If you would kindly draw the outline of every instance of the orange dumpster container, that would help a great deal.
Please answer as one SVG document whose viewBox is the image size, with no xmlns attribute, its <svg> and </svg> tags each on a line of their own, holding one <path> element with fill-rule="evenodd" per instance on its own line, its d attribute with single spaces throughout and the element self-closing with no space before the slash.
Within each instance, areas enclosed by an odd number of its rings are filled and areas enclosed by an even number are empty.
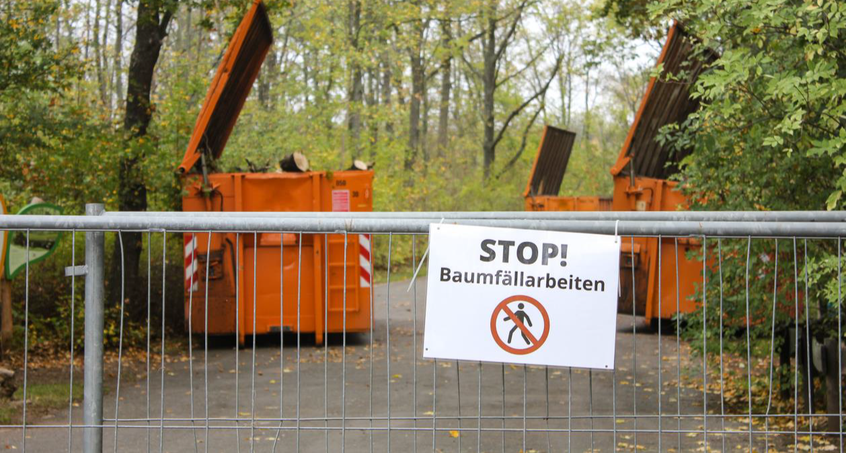
<svg viewBox="0 0 846 453">
<path fill-rule="evenodd" d="M 611 169 L 614 185 L 613 198 L 591 197 L 562 197 L 558 194 L 576 134 L 547 126 L 524 194 L 527 211 L 674 211 L 688 209 L 688 200 L 677 190 L 677 184 L 667 179 L 678 171 L 678 164 L 691 150 L 674 152 L 654 139 L 663 125 L 683 121 L 699 104 L 689 96 L 689 89 L 706 64 L 692 58 L 692 43 L 679 24 L 673 24 L 658 60 L 666 72 L 677 74 L 685 68 L 689 79 L 670 83 L 652 78 L 615 164 Z M 678 255 L 674 238 L 661 239 L 661 274 L 658 274 L 659 238 L 635 238 L 623 241 L 621 249 L 621 293 L 618 303 L 618 313 L 643 315 L 649 322 L 671 318 L 678 311 L 685 313 L 694 311 L 697 302 L 690 299 L 702 277 L 702 262 L 694 258 L 701 255 L 701 241 L 689 238 L 678 238 Z M 661 288 L 661 301 L 657 300 L 659 283 Z M 676 272 L 675 256 L 678 256 L 678 276 Z"/>
<path fill-rule="evenodd" d="M 546 125 L 538 149 L 529 180 L 523 194 L 526 211 L 610 211 L 612 202 L 610 198 L 591 196 L 562 197 L 558 195 L 569 160 L 575 140 L 576 134 L 572 132 Z"/>
<path fill-rule="evenodd" d="M 185 280 L 184 300 L 186 327 L 190 332 L 216 335 L 237 333 L 242 344 L 246 335 L 284 331 L 313 333 L 320 344 L 327 332 L 343 332 L 346 312 L 346 332 L 363 332 L 370 329 L 371 274 L 370 235 L 338 235 L 287 233 L 198 233 L 184 234 Z M 245 173 L 215 173 L 213 163 L 221 154 L 272 41 L 270 25 L 263 3 L 255 1 L 235 32 L 213 79 L 179 170 L 184 187 L 183 212 L 251 212 L 372 211 L 372 171 Z"/>
</svg>

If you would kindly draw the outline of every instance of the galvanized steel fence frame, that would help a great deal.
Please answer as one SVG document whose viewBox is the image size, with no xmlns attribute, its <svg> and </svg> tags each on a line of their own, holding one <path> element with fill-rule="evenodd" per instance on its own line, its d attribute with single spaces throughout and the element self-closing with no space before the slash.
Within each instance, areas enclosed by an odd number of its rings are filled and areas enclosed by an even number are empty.
<svg viewBox="0 0 846 453">
<path fill-rule="evenodd" d="M 838 413 L 800 413 L 798 376 L 800 369 L 798 334 L 795 347 L 793 411 L 772 413 L 772 387 L 775 337 L 770 341 L 768 406 L 764 414 L 752 411 L 752 353 L 746 328 L 747 411 L 727 414 L 723 394 L 723 329 L 719 327 L 719 414 L 709 403 L 707 358 L 698 369 L 681 361 L 689 358 L 678 330 L 665 342 L 660 322 L 656 333 L 640 333 L 640 350 L 636 316 L 631 316 L 631 354 L 618 348 L 616 369 L 612 372 L 425 360 L 420 356 L 422 325 L 417 318 L 425 303 L 417 299 L 418 284 L 410 286 L 413 303 L 409 335 L 400 328 L 391 329 L 391 258 L 394 241 L 402 237 L 425 237 L 432 222 L 621 235 L 625 238 L 654 237 L 675 240 L 676 275 L 678 279 L 678 239 L 691 236 L 718 243 L 720 317 L 722 313 L 722 239 L 746 239 L 750 251 L 753 240 L 792 239 L 795 260 L 798 239 L 831 241 L 837 244 L 839 274 L 842 237 L 846 236 L 846 212 L 594 212 L 264 213 L 107 213 L 101 204 L 86 205 L 86 216 L 0 216 L 0 230 L 25 230 L 28 249 L 30 230 L 68 230 L 75 246 L 77 232 L 85 232 L 85 263 L 78 266 L 74 252 L 65 273 L 73 279 L 85 275 L 84 386 L 81 422 L 74 422 L 74 347 L 70 347 L 69 394 L 66 424 L 27 421 L 29 340 L 29 262 L 25 274 L 22 423 L 0 425 L 0 443 L 20 434 L 18 446 L 32 449 L 32 432 L 66 432 L 66 451 L 101 452 L 104 448 L 104 432 L 111 436 L 113 452 L 130 448 L 120 440 L 143 430 L 146 441 L 132 446 L 145 451 L 166 451 L 165 433 L 193 445 L 194 451 L 224 450 L 217 433 L 234 432 L 236 450 L 243 448 L 242 432 L 249 432 L 248 451 L 280 451 L 337 450 L 492 451 L 565 451 L 591 449 L 679 451 L 693 449 L 797 450 L 803 448 L 844 451 L 843 390 L 840 386 Z M 202 417 L 196 413 L 193 335 L 188 335 L 190 415 L 166 416 L 165 274 L 167 233 L 206 233 L 235 232 L 241 235 L 264 233 L 342 234 L 372 234 L 388 242 L 385 297 L 374 302 L 375 283 L 371 292 L 371 329 L 365 340 L 349 348 L 346 331 L 341 335 L 340 408 L 330 396 L 330 381 L 328 340 L 321 346 L 304 346 L 297 332 L 295 351 L 286 351 L 284 335 L 279 336 L 279 417 L 256 416 L 256 401 L 271 396 L 257 388 L 257 348 L 254 335 L 250 349 L 249 413 L 239 412 L 241 358 L 235 346 L 235 416 L 209 416 L 215 397 L 210 398 L 208 333 L 203 339 Z M 124 308 L 121 296 L 118 356 L 112 417 L 104 399 L 104 329 L 105 233 L 142 232 L 162 235 L 162 317 L 159 374 L 159 415 L 152 413 L 152 339 L 149 258 L 143 417 L 121 417 Z M 306 352 L 323 360 L 322 394 L 303 392 L 301 369 Z M 385 346 L 384 389 L 374 387 L 374 363 L 374 347 Z M 638 376 L 638 363 L 654 359 L 657 351 L 657 391 L 646 391 L 653 378 Z M 296 358 L 296 392 L 285 386 L 285 353 Z M 367 371 L 348 378 L 349 353 L 365 357 Z M 702 392 L 683 389 L 682 374 L 701 373 Z M 842 282 L 838 280 L 837 338 L 843 338 Z M 322 397 L 323 413 L 306 415 L 303 400 Z M 374 304 L 384 304 L 384 334 L 375 331 Z M 770 420 L 792 418 L 793 430 L 771 428 Z M 839 420 L 839 430 L 819 431 L 820 419 Z M 286 395 L 297 395 L 293 414 L 284 412 Z M 426 259 L 412 240 L 413 267 Z M 745 305 L 749 314 L 749 256 L 747 252 Z M 391 344 L 392 334 L 395 344 L 409 342 L 410 358 Z M 462 412 L 462 387 L 474 410 Z M 839 383 L 843 382 L 843 353 L 837 355 Z M 354 384 L 370 390 L 364 396 L 347 388 Z M 396 313 L 400 306 L 394 301 L 395 327 L 401 323 Z M 663 354 L 667 346 L 676 354 L 668 360 Z M 374 407 L 374 399 L 384 399 L 384 407 Z M 701 402 L 701 411 L 684 406 Z M 796 331 L 800 331 L 797 296 Z M 667 368 L 676 374 L 664 381 Z M 631 386 L 631 399 L 621 397 Z M 411 380 L 396 371 L 412 372 Z M 645 372 L 653 376 L 654 365 Z"/>
</svg>

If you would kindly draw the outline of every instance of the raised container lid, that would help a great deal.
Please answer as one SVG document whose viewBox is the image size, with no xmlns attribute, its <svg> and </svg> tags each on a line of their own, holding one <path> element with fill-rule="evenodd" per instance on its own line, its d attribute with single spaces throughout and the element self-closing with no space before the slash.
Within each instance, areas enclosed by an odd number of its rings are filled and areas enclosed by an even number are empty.
<svg viewBox="0 0 846 453">
<path fill-rule="evenodd" d="M 249 10 L 240 23 L 229 43 L 212 81 L 206 96 L 183 159 L 178 169 L 179 173 L 184 174 L 190 171 L 201 157 L 203 151 L 207 150 L 215 160 L 220 157 L 228 139 L 259 72 L 260 68 L 273 41 L 271 25 L 264 4 L 259 0 L 255 0 Z"/>
<path fill-rule="evenodd" d="M 695 47 L 695 38 L 687 34 L 681 25 L 677 21 L 670 29 L 656 65 L 662 65 L 662 76 L 672 75 L 675 80 L 668 80 L 651 78 L 639 108 L 617 160 L 611 171 L 612 175 L 630 175 L 633 166 L 635 176 L 662 179 L 666 179 L 676 173 L 682 159 L 691 153 L 692 149 L 672 150 L 670 145 L 659 143 L 656 138 L 661 128 L 670 123 L 681 123 L 699 107 L 699 101 L 691 97 L 690 92 L 698 77 L 717 57 L 716 52 L 707 52 L 703 55 L 697 54 Z"/>
<path fill-rule="evenodd" d="M 532 196 L 557 196 L 565 173 L 575 140 L 576 133 L 546 125 L 526 188 L 523 194 L 524 198 Z"/>
</svg>

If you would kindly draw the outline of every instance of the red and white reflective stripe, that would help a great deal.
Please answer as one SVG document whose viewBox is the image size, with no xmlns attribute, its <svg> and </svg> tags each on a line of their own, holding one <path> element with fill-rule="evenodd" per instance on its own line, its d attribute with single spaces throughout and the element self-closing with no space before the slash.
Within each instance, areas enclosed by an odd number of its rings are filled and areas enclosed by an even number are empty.
<svg viewBox="0 0 846 453">
<path fill-rule="evenodd" d="M 198 263 L 195 256 L 197 245 L 197 237 L 193 234 L 184 234 L 184 240 L 185 244 L 184 249 L 185 287 L 195 291 L 199 290 L 199 280 Z"/>
<path fill-rule="evenodd" d="M 371 263 L 371 235 L 367 234 L 359 235 L 359 247 L 360 251 L 359 255 L 360 275 L 360 286 L 368 289 L 371 285 L 372 268 Z"/>
</svg>

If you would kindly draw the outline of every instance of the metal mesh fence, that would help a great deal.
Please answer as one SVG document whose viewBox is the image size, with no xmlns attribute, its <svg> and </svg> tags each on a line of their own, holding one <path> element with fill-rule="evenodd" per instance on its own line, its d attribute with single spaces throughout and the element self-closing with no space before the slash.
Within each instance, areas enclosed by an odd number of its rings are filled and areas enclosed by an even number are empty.
<svg viewBox="0 0 846 453">
<path fill-rule="evenodd" d="M 67 271 L 70 279 L 86 278 L 84 348 L 79 348 L 73 325 L 65 362 L 35 367 L 30 363 L 30 265 L 25 268 L 24 335 L 18 391 L 6 405 L 12 414 L 0 427 L 0 445 L 32 451 L 614 451 L 843 451 L 843 322 L 841 266 L 843 223 L 827 214 L 795 213 L 759 218 L 747 213 L 642 216 L 570 216 L 562 213 L 533 216 L 525 213 L 320 215 L 305 213 L 276 217 L 268 215 L 103 214 L 100 207 L 83 216 L 28 218 L 0 217 L 0 228 L 25 230 L 28 250 L 32 231 L 67 230 L 74 245 L 85 235 L 85 262 L 73 252 Z M 425 257 L 427 225 L 438 221 L 618 234 L 634 248 L 636 238 L 657 238 L 657 312 L 678 311 L 686 296 L 695 299 L 697 311 L 648 324 L 640 314 L 634 266 L 621 268 L 620 278 L 631 281 L 632 312 L 617 315 L 616 370 L 606 371 L 422 359 L 422 334 L 426 295 L 425 277 L 408 281 Z M 210 334 L 209 320 L 218 310 L 210 243 L 227 235 L 259 247 L 261 234 L 280 236 L 268 249 L 279 266 L 270 266 L 259 253 L 241 253 L 242 247 L 231 248 L 235 282 L 234 333 Z M 124 297 L 125 269 L 104 269 L 104 235 L 115 235 L 121 254 L 126 232 L 143 232 L 146 299 Z M 181 241 L 191 232 L 193 248 L 186 245 L 185 297 L 167 298 L 167 246 Z M 109 271 L 120 271 L 121 300 L 115 325 L 104 326 L 104 282 Z M 695 293 L 685 296 L 679 292 L 679 260 L 696 258 L 701 266 Z M 46 382 L 60 381 L 67 399 L 59 405 L 33 411 Z M 166 329 L 168 305 L 185 306 L 186 324 L 196 331 Z M 125 330 L 131 322 L 144 334 L 130 354 L 125 346 Z M 359 249 L 369 243 L 370 285 L 358 282 L 363 274 Z M 267 334 L 254 335 L 267 312 L 284 320 Z M 104 353 L 103 330 L 116 329 L 117 344 Z M 363 312 L 367 327 L 353 333 L 349 327 Z M 313 261 L 317 249 L 324 250 L 322 267 Z M 127 303 L 146 316 L 128 317 Z M 589 343 L 546 347 L 589 348 Z M 329 300 L 335 290 L 341 305 Z M 398 265 L 397 249 L 406 254 Z M 281 274 L 293 268 L 293 279 Z M 77 396 L 82 381 L 85 397 Z M 324 310 L 321 318 L 311 307 Z"/>
</svg>

